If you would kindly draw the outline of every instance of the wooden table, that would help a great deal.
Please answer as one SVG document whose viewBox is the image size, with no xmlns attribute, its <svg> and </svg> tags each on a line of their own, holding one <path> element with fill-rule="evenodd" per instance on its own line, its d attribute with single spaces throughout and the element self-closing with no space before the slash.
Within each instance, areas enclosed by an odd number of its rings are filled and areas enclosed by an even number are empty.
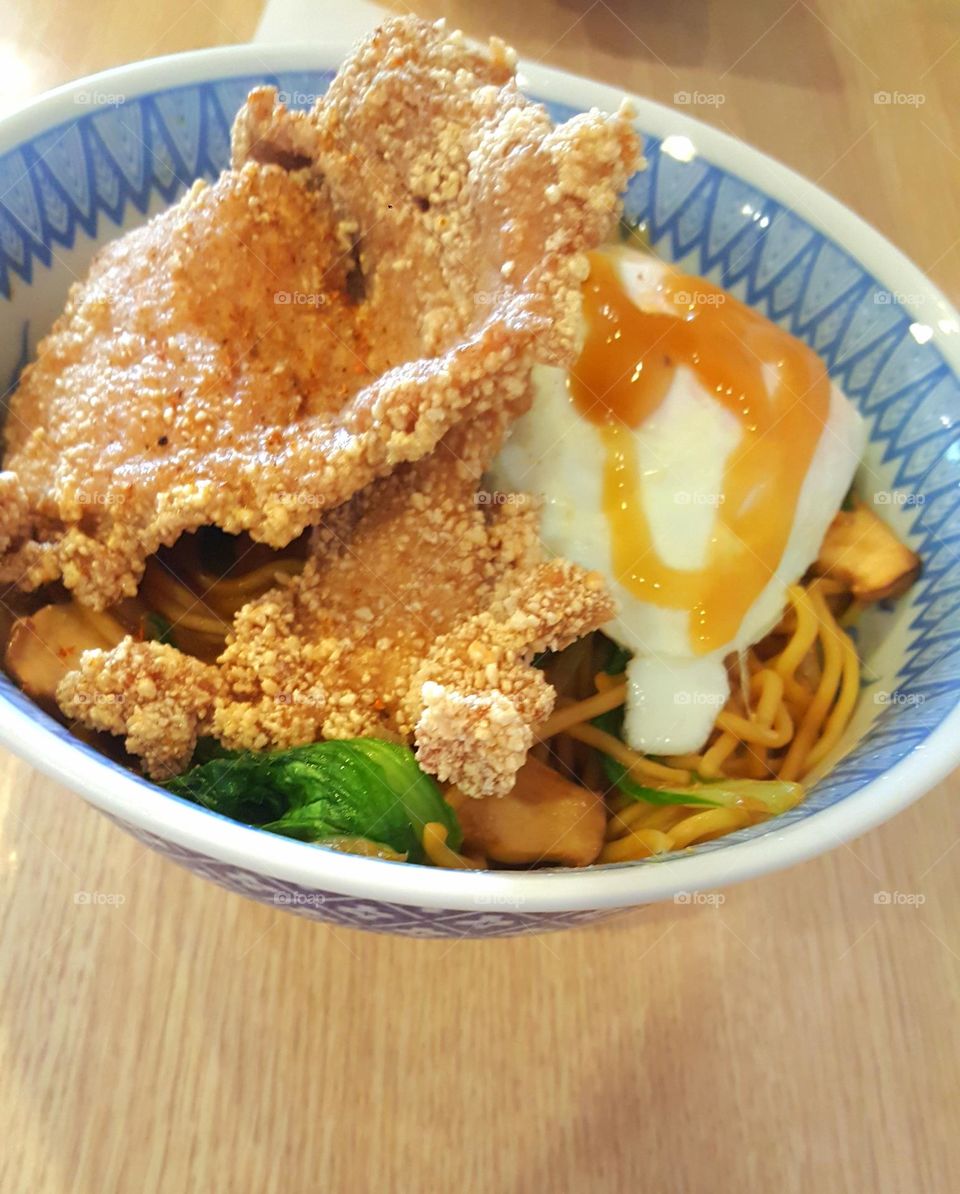
<svg viewBox="0 0 960 1194">
<path fill-rule="evenodd" d="M 6 1194 L 316 1191 L 585 1191 L 945 1194 L 960 1187 L 957 987 L 960 983 L 957 776 L 887 826 L 817 861 L 728 891 L 720 907 L 655 906 L 603 927 L 534 939 L 479 943 L 419 942 L 333 930 L 254 904 L 199 881 L 143 849 L 66 791 L 7 755 L 0 758 L 0 1189 Z M 425 14 L 445 11 L 472 33 L 501 32 L 527 54 L 670 102 L 681 91 L 716 97 L 693 111 L 791 164 L 872 221 L 954 297 L 960 297 L 960 8 L 946 0 L 836 0 L 831 4 L 528 0 L 417 4 Z M 259 0 L 176 0 L 158 7 L 105 0 L 74 6 L 38 0 L 5 13 L 0 79 L 9 99 L 129 59 L 251 37 Z M 875 104 L 878 91 L 923 95 L 915 104 Z M 76 892 L 114 893 L 123 903 L 82 905 Z M 876 904 L 878 891 L 922 896 L 909 903 Z"/>
</svg>

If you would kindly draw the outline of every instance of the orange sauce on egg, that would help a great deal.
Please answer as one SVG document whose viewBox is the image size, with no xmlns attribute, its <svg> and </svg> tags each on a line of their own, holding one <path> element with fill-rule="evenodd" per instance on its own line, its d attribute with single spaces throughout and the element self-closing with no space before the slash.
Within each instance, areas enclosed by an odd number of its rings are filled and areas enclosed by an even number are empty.
<svg viewBox="0 0 960 1194">
<path fill-rule="evenodd" d="M 571 395 L 580 414 L 598 427 L 605 447 L 603 501 L 612 541 L 612 561 L 617 580 L 640 599 L 658 606 L 690 611 L 690 644 L 695 654 L 704 654 L 732 640 L 747 612 L 777 570 L 788 541 L 800 492 L 829 412 L 831 385 L 823 362 L 814 351 L 724 291 L 699 278 L 668 272 L 657 285 L 667 310 L 644 311 L 629 298 L 610 255 L 595 252 L 584 288 L 585 344 L 570 377 Z M 633 434 L 663 403 L 681 365 L 690 368 L 706 391 L 738 420 L 742 436 L 728 458 L 705 566 L 692 570 L 670 567 L 656 553 L 644 505 Z M 775 367 L 776 379 L 770 388 L 763 367 Z"/>
</svg>

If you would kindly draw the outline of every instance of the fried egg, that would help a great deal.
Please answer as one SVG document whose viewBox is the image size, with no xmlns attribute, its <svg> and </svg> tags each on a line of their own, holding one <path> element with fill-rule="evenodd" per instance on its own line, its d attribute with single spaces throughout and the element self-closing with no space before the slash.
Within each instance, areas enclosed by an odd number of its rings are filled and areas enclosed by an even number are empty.
<svg viewBox="0 0 960 1194">
<path fill-rule="evenodd" d="M 727 668 L 731 656 L 763 638 L 782 616 L 788 589 L 816 559 L 821 542 L 853 479 L 865 442 L 865 424 L 812 349 L 723 290 L 628 247 L 595 252 L 583 291 L 583 347 L 572 369 L 536 368 L 533 407 L 515 425 L 493 468 L 491 481 L 500 488 L 533 492 L 543 498 L 542 538 L 550 551 L 605 574 L 620 609 L 604 630 L 631 653 L 624 731 L 630 746 L 648 753 L 675 755 L 702 748 L 730 691 Z"/>
</svg>

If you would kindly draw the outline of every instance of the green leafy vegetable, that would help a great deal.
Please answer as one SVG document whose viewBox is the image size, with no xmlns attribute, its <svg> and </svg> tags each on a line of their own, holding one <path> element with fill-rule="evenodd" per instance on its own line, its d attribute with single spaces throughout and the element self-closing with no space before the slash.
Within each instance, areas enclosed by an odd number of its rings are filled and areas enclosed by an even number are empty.
<svg viewBox="0 0 960 1194">
<path fill-rule="evenodd" d="M 604 753 L 602 763 L 607 780 L 631 799 L 658 805 L 677 805 L 732 808 L 744 806 L 761 807 L 770 815 L 782 813 L 795 806 L 803 796 L 803 788 L 800 784 L 774 780 L 725 779 L 704 781 L 688 786 L 665 789 L 655 788 L 638 783 L 628 774 L 627 768 Z M 595 719 L 594 724 L 609 733 L 621 738 L 622 710 L 614 710 Z"/>
<path fill-rule="evenodd" d="M 174 636 L 172 624 L 160 614 L 155 612 L 150 612 L 143 618 L 143 634 L 146 639 L 155 641 L 176 647 L 176 641 Z"/>
<path fill-rule="evenodd" d="M 604 769 L 611 783 L 615 784 L 622 793 L 633 799 L 659 805 L 679 805 L 729 808 L 758 806 L 771 815 L 780 814 L 795 806 L 803 796 L 803 785 L 777 780 L 719 779 L 667 790 L 640 785 L 626 775 L 622 766 L 604 755 Z"/>
<path fill-rule="evenodd" d="M 276 752 L 223 752 L 166 783 L 169 790 L 217 812 L 273 832 L 313 843 L 332 838 L 365 838 L 405 854 L 414 862 L 423 861 L 422 830 L 427 822 L 439 822 L 447 827 L 449 846 L 459 850 L 463 837 L 453 809 L 445 802 L 435 783 L 421 771 L 410 748 L 372 738 L 318 743 Z"/>
<path fill-rule="evenodd" d="M 618 676 L 624 673 L 632 657 L 632 652 L 609 640 L 610 652 L 603 669 L 606 674 L 613 676 Z"/>
</svg>

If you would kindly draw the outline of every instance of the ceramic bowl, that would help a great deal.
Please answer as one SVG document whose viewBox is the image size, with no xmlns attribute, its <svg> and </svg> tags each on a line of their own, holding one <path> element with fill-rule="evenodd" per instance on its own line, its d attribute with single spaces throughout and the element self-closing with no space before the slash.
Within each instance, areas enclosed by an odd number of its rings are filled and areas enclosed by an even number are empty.
<svg viewBox="0 0 960 1194">
<path fill-rule="evenodd" d="M 755 150 L 687 116 L 638 98 L 635 103 L 649 166 L 629 183 L 626 215 L 645 222 L 657 253 L 725 286 L 814 347 L 869 422 L 870 440 L 859 488 L 924 558 L 924 576 L 905 600 L 870 612 L 857 629 L 866 677 L 857 716 L 831 766 L 799 807 L 777 819 L 665 859 L 568 871 L 465 873 L 347 856 L 236 824 L 168 794 L 79 743 L 4 678 L 0 679 L 0 740 L 144 842 L 196 873 L 246 896 L 322 921 L 413 936 L 496 936 L 569 927 L 658 899 L 690 900 L 694 893 L 743 880 L 810 858 L 890 817 L 944 776 L 960 757 L 960 533 L 953 521 L 960 500 L 960 331 L 956 314 L 922 274 L 876 232 L 822 191 Z M 252 85 L 269 81 L 296 107 L 307 107 L 326 87 L 348 46 L 273 48 L 244 46 L 192 53 L 114 70 L 56 90 L 0 123 L 0 375 L 13 382 L 99 245 L 168 205 L 198 176 L 213 178 L 228 162 L 230 121 Z M 522 71 L 523 86 L 559 119 L 590 106 L 615 109 L 622 93 L 560 72 L 532 66 Z"/>
</svg>

